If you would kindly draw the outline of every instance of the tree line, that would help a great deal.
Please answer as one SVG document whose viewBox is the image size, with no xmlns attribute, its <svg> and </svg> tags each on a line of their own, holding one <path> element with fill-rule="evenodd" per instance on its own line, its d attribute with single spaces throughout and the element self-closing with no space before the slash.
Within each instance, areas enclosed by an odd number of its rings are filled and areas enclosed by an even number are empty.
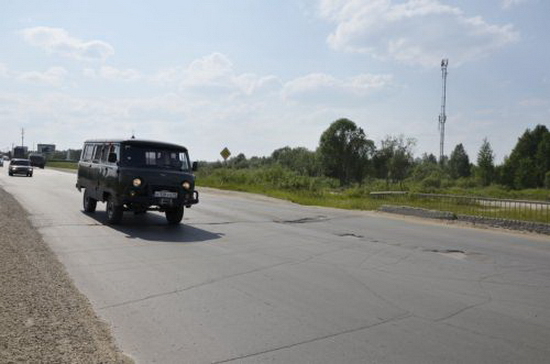
<svg viewBox="0 0 550 364">
<path fill-rule="evenodd" d="M 473 163 L 461 143 L 455 146 L 450 156 L 438 161 L 434 155 L 425 153 L 419 157 L 413 156 L 413 149 L 416 143 L 415 138 L 406 138 L 402 135 L 385 137 L 377 146 L 375 142 L 367 137 L 366 133 L 351 120 L 343 118 L 335 121 L 321 134 L 317 149 L 313 151 L 303 147 L 285 147 L 277 149 L 268 157 L 256 157 L 248 158 L 241 153 L 225 162 L 201 163 L 206 174 L 218 168 L 243 169 L 269 168 L 275 166 L 281 167 L 300 176 L 330 178 L 335 180 L 342 187 L 383 181 L 387 187 L 396 185 L 403 187 L 407 182 L 418 184 L 425 190 L 457 186 L 467 188 L 498 184 L 510 189 L 550 188 L 550 132 L 546 126 L 538 125 L 532 130 L 528 129 L 524 132 L 511 152 L 500 165 L 495 165 L 495 155 L 487 138 L 484 139 Z"/>
</svg>

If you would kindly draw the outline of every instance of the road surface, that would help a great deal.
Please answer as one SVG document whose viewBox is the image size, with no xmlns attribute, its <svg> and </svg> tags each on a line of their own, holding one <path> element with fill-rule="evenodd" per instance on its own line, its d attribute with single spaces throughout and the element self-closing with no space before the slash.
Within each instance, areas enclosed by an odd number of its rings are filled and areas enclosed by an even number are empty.
<svg viewBox="0 0 550 364">
<path fill-rule="evenodd" d="M 163 215 L 154 212 L 143 215 L 125 214 L 121 226 L 107 227 L 104 204 L 99 204 L 95 215 L 82 212 L 81 194 L 74 187 L 76 175 L 48 169 L 35 171 L 34 178 L 8 177 L 5 167 L 0 174 L 0 185 L 11 194 L 30 212 L 32 221 L 64 265 L 78 288 L 88 297 L 97 313 L 108 322 L 121 349 L 139 363 L 547 363 L 550 356 L 550 242 L 548 237 L 460 227 L 456 225 L 393 217 L 371 212 L 358 212 L 302 206 L 259 196 L 202 189 L 200 203 L 187 211 L 181 226 L 168 226 Z"/>
</svg>

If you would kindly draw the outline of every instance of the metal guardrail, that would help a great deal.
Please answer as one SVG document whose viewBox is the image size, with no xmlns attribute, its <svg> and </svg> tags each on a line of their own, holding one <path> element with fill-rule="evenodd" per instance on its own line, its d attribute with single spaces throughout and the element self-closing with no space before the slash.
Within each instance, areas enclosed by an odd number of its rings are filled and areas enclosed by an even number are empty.
<svg viewBox="0 0 550 364">
<path fill-rule="evenodd" d="M 412 193 L 401 191 L 381 191 L 370 193 L 371 198 L 378 199 L 383 199 L 386 204 L 398 204 L 443 211 L 448 211 L 458 214 L 519 221 L 532 221 L 537 222 L 550 223 L 550 202 L 525 200 L 502 199 L 471 196 L 417 193 Z"/>
</svg>

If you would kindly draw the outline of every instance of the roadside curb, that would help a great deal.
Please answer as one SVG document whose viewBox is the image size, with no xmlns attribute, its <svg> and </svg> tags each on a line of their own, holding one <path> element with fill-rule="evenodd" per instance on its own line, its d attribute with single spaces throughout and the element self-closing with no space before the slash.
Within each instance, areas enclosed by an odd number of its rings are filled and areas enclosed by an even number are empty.
<svg viewBox="0 0 550 364">
<path fill-rule="evenodd" d="M 443 211 L 431 210 L 406 206 L 390 205 L 382 205 L 378 210 L 378 211 L 403 215 L 440 220 L 453 220 L 471 223 L 471 224 L 487 226 L 504 229 L 533 232 L 546 235 L 550 235 L 550 224 L 534 222 L 514 220 L 500 219 L 491 218 L 479 216 L 462 215 L 458 215 L 448 211 Z"/>
</svg>

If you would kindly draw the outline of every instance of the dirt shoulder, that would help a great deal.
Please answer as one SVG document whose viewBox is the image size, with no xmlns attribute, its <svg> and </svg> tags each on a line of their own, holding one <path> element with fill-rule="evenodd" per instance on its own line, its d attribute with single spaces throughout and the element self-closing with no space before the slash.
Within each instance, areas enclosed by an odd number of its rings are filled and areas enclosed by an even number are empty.
<svg viewBox="0 0 550 364">
<path fill-rule="evenodd" d="M 26 213 L 13 197 L 0 188 L 0 363 L 120 363 L 129 364 L 134 362 L 118 350 L 110 333 L 108 325 L 97 317 L 86 297 L 79 292 L 68 275 L 64 267 L 31 224 Z"/>
</svg>

